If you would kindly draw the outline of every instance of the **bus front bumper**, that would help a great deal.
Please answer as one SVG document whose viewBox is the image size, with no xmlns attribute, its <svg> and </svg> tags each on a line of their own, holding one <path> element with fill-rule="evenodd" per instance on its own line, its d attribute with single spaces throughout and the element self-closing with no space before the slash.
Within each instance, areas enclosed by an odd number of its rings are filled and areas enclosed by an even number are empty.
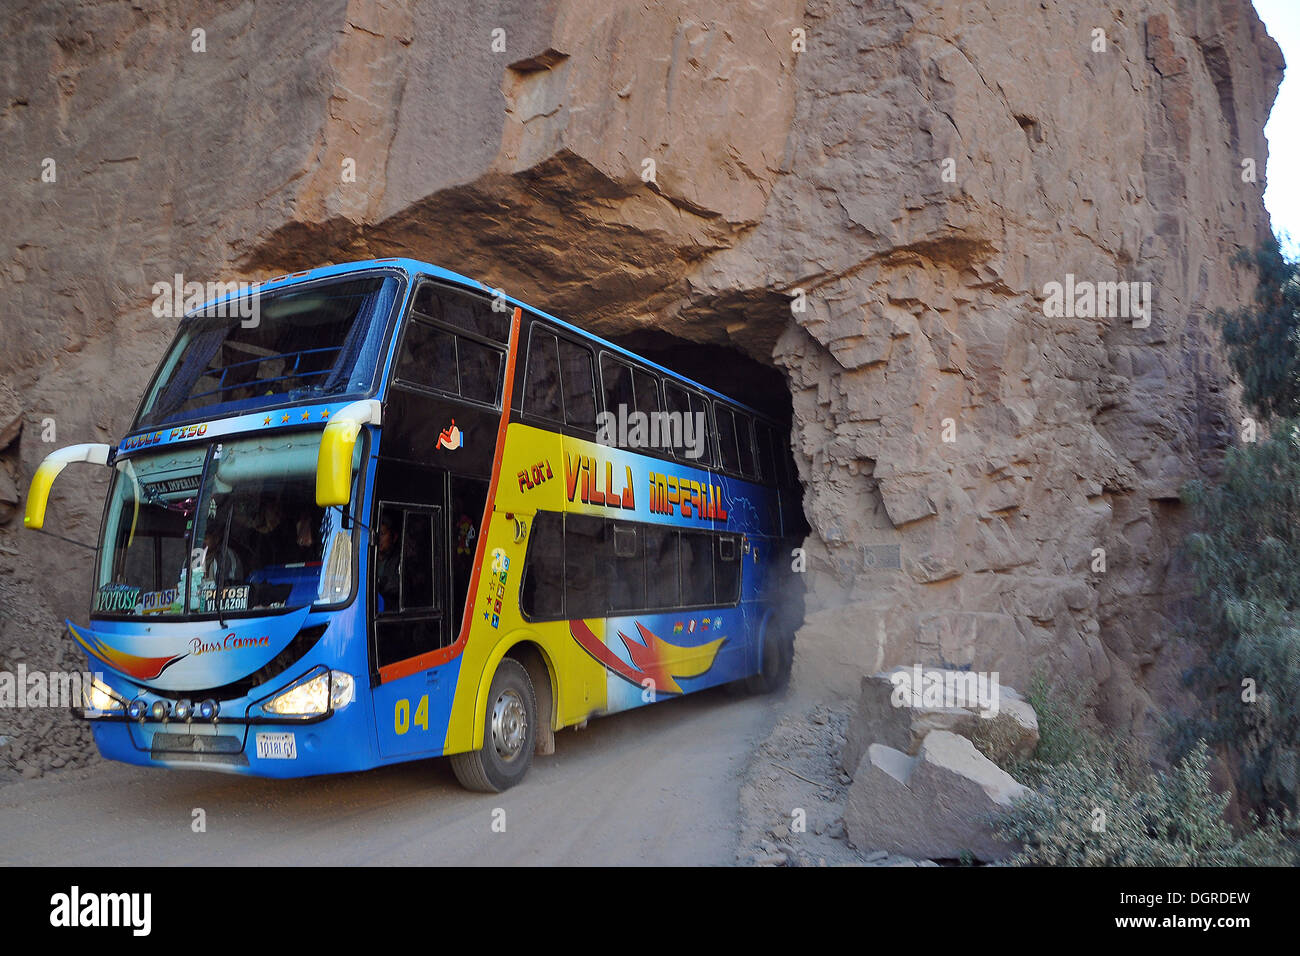
<svg viewBox="0 0 1300 956">
<path fill-rule="evenodd" d="M 181 769 L 196 769 L 277 778 L 289 778 L 366 769 L 377 765 L 361 708 L 354 706 L 305 721 L 262 723 L 239 719 L 202 722 L 135 720 L 124 717 L 88 717 L 98 749 L 104 758 L 137 765 Z"/>
</svg>

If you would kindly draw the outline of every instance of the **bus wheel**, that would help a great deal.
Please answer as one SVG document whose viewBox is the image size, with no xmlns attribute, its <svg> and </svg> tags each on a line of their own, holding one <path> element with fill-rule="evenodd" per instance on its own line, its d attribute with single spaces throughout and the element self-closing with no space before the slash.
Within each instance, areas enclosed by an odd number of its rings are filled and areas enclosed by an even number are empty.
<svg viewBox="0 0 1300 956">
<path fill-rule="evenodd" d="M 536 741 L 537 709 L 533 686 L 524 666 L 512 658 L 504 658 L 493 677 L 486 704 L 484 746 L 478 751 L 451 755 L 450 760 L 458 781 L 469 790 L 481 792 L 498 792 L 506 790 L 521 781 L 530 766 Z"/>
<path fill-rule="evenodd" d="M 762 694 L 773 692 L 784 688 L 789 680 L 793 659 L 794 635 L 775 628 L 768 628 L 765 633 L 762 649 L 761 671 L 745 679 L 745 687 L 751 694 Z"/>
</svg>

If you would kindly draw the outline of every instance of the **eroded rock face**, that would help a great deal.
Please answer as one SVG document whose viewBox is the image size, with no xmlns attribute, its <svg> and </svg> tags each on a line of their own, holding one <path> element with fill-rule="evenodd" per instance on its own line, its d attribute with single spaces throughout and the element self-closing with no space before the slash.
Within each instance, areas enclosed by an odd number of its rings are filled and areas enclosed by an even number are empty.
<svg viewBox="0 0 1300 956">
<path fill-rule="evenodd" d="M 1102 687 L 1106 717 L 1129 726 L 1169 699 L 1181 656 L 1167 617 L 1181 586 L 1171 564 L 1179 484 L 1212 465 L 1230 439 L 1237 412 L 1205 313 L 1248 296 L 1250 277 L 1232 264 L 1232 253 L 1264 236 L 1262 128 L 1281 74 L 1281 57 L 1247 1 L 1141 0 L 1119 12 L 1099 0 L 1037 4 L 764 0 L 645 4 L 565 0 L 474 8 L 443 2 L 232 3 L 216 14 L 197 3 L 83 7 L 70 1 L 1 13 L 0 124 L 13 174 L 0 184 L 7 221 L 0 284 L 6 296 L 0 376 L 18 392 L 26 419 L 18 452 L 24 484 L 45 452 L 41 422 L 54 419 L 57 443 L 118 439 L 175 322 L 150 314 L 151 285 L 181 271 L 189 278 L 256 278 L 331 261 L 404 253 L 459 269 L 610 336 L 660 328 L 687 340 L 731 346 L 786 372 L 794 404 L 793 444 L 810 524 L 807 612 L 796 668 L 801 687 L 853 694 L 856 675 L 912 661 L 996 670 L 1020 686 L 1036 666 Z M 0 537 L 22 556 L 10 571 L 32 601 L 73 616 L 85 613 L 88 562 L 81 553 L 19 532 L 12 521 Z M 1045 286 L 1065 279 L 1151 282 L 1150 322 L 1044 315 Z M 57 488 L 50 525 L 89 538 L 100 515 L 104 478 L 69 469 Z M 1242 182 L 1242 159 L 1254 160 L 1261 181 Z M 57 181 L 41 181 L 44 159 L 56 160 Z M 193 52 L 193 29 L 204 28 L 206 53 Z"/>
</svg>

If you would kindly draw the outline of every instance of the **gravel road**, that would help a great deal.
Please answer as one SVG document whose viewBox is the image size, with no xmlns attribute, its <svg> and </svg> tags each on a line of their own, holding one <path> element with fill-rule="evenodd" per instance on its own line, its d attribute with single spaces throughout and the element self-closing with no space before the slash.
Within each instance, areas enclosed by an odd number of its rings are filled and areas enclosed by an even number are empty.
<svg viewBox="0 0 1300 956">
<path fill-rule="evenodd" d="M 734 865 L 739 835 L 739 786 L 751 754 L 774 724 L 779 707 L 772 698 L 733 698 L 715 690 L 593 721 L 585 730 L 560 732 L 554 756 L 536 758 L 524 784 L 502 795 L 469 794 L 458 786 L 445 760 L 424 761 L 353 774 L 280 782 L 196 771 L 164 771 L 107 763 L 0 786 L 0 864 L 121 865 L 649 864 Z M 194 809 L 204 810 L 207 832 L 193 832 Z"/>
</svg>

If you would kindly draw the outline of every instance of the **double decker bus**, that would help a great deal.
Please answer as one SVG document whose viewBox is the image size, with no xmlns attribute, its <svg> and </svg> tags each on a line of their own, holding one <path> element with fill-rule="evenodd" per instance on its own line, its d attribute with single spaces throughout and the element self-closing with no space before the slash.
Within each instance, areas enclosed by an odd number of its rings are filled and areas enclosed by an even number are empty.
<svg viewBox="0 0 1300 956">
<path fill-rule="evenodd" d="M 766 692 L 788 676 L 801 600 L 787 575 L 802 515 L 787 446 L 774 419 L 466 277 L 417 260 L 383 259 L 298 272 L 187 314 L 119 445 L 75 445 L 50 454 L 33 476 L 24 523 L 41 529 L 52 483 L 68 462 L 92 462 L 113 470 L 96 553 L 90 621 L 67 626 L 99 677 L 79 709 L 104 757 L 139 765 L 196 768 L 278 777 L 360 770 L 400 761 L 447 755 L 462 785 L 495 792 L 518 783 L 536 755 L 554 752 L 556 731 L 611 713 L 722 684 Z"/>
</svg>

